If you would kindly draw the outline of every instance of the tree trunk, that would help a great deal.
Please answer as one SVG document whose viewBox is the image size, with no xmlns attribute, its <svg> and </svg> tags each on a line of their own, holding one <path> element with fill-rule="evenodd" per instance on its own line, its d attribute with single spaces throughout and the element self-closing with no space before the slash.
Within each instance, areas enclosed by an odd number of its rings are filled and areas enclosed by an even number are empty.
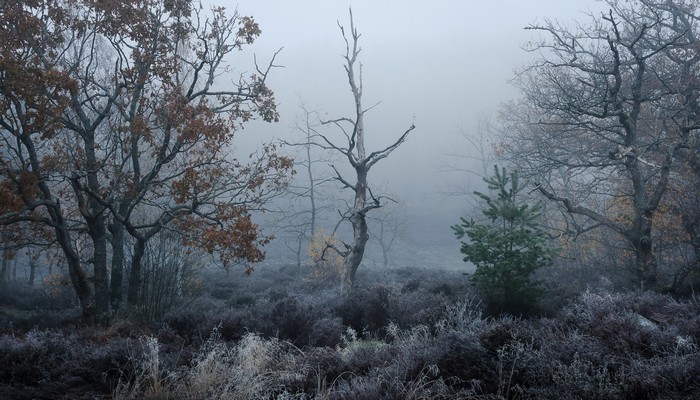
<svg viewBox="0 0 700 400">
<path fill-rule="evenodd" d="M 109 228 L 112 236 L 112 255 L 111 266 L 110 289 L 110 296 L 112 312 L 116 313 L 120 307 L 123 295 L 122 287 L 123 283 L 124 249 L 124 228 L 121 223 L 115 220 L 112 223 Z"/>
<path fill-rule="evenodd" d="M 636 268 L 636 272 L 643 286 L 650 289 L 656 285 L 657 281 L 657 260 L 652 248 L 652 243 L 650 237 L 645 236 L 634 243 Z"/>
<path fill-rule="evenodd" d="M 91 239 L 93 247 L 92 261 L 94 270 L 94 289 L 96 322 L 104 325 L 108 324 L 110 319 L 109 280 L 107 264 L 107 231 L 104 206 L 93 195 L 101 192 L 100 180 L 97 174 L 100 168 L 95 151 L 96 145 L 94 132 L 86 132 L 83 138 L 85 142 L 85 156 L 87 171 L 86 181 L 90 193 L 86 193 L 76 178 L 76 194 L 79 199 L 79 206 L 87 225 L 88 234 Z M 83 209 L 80 198 L 84 192 L 87 198 L 87 209 Z M 84 125 L 89 126 L 88 122 L 83 118 Z"/>
<path fill-rule="evenodd" d="M 145 253 L 145 247 L 146 241 L 142 238 L 136 238 L 136 241 L 134 245 L 131 261 L 127 301 L 130 307 L 136 307 L 139 303 L 140 292 L 142 284 L 142 260 Z"/>
<path fill-rule="evenodd" d="M 389 249 L 383 244 L 381 244 L 383 259 L 383 266 L 386 267 L 389 265 Z"/>
<path fill-rule="evenodd" d="M 86 218 L 88 229 L 88 233 L 91 238 L 93 245 L 93 255 L 92 259 L 94 271 L 95 299 L 95 312 L 96 322 L 102 324 L 109 324 L 110 310 L 109 291 L 107 267 L 107 251 L 106 230 L 104 219 L 100 213 L 97 217 Z"/>
<path fill-rule="evenodd" d="M 183 297 L 184 293 L 184 272 L 185 264 L 177 260 L 175 262 L 176 268 L 175 272 L 176 282 L 176 289 L 175 291 L 176 297 Z"/>
<path fill-rule="evenodd" d="M 353 291 L 355 283 L 356 272 L 363 258 L 366 245 L 369 238 L 365 216 L 363 212 L 356 212 L 349 218 L 353 227 L 354 237 L 351 247 L 348 253 L 344 258 L 343 263 L 343 270 L 341 274 L 341 294 L 348 295 Z"/>
<path fill-rule="evenodd" d="M 353 241 L 343 261 L 343 270 L 341 274 L 341 293 L 346 294 L 351 293 L 354 287 L 356 272 L 363 258 L 367 242 L 369 239 L 368 229 L 366 221 L 367 177 L 369 167 L 365 164 L 367 160 L 363 158 L 363 162 L 355 166 L 357 182 L 354 186 L 355 196 L 354 206 L 352 210 L 349 219 L 353 228 Z M 359 138 L 363 136 L 358 135 L 358 151 L 361 149 L 364 156 L 364 145 L 360 146 Z M 361 115 L 359 120 L 362 120 Z"/>
<path fill-rule="evenodd" d="M 356 79 L 354 66 L 360 51 L 358 41 L 360 36 L 354 26 L 352 11 L 350 11 L 350 28 L 352 41 L 350 42 L 345 34 L 345 30 L 341 26 L 341 31 L 346 41 L 345 68 L 355 105 L 355 121 L 345 118 L 334 121 L 337 125 L 342 121 L 351 121 L 353 125 L 352 135 L 348 137 L 348 148 L 342 148 L 335 145 L 322 135 L 324 141 L 334 149 L 345 155 L 355 170 L 357 183 L 353 184 L 343 178 L 336 169 L 337 178 L 345 187 L 354 190 L 354 204 L 347 217 L 353 228 L 353 240 L 347 251 L 342 251 L 343 259 L 343 269 L 341 273 L 341 293 L 348 294 L 352 292 L 355 282 L 355 274 L 363 258 L 366 245 L 369 237 L 366 219 L 366 213 L 372 209 L 380 207 L 379 201 L 372 196 L 373 204 L 367 205 L 368 180 L 367 180 L 368 172 L 372 166 L 382 159 L 386 157 L 405 141 L 408 134 L 416 127 L 412 124 L 397 141 L 380 151 L 374 151 L 367 157 L 364 140 L 364 114 L 367 110 L 362 108 L 362 90 L 361 65 L 359 75 Z"/>
<path fill-rule="evenodd" d="M 18 257 L 15 257 L 12 264 L 12 281 L 15 282 L 17 281 L 18 260 Z"/>
<path fill-rule="evenodd" d="M 31 247 L 28 250 L 29 262 L 30 268 L 30 272 L 28 282 L 29 286 L 33 286 L 34 284 L 36 274 L 37 260 L 38 254 L 36 255 L 32 254 Z"/>
<path fill-rule="evenodd" d="M 313 237 L 315 233 L 317 212 L 316 206 L 315 191 L 315 185 L 313 172 L 312 168 L 311 149 L 311 145 L 307 143 L 306 147 L 307 163 L 307 172 L 309 179 L 309 196 L 311 209 L 310 232 L 310 237 Z M 307 129 L 307 142 L 310 142 L 311 138 L 310 137 L 311 131 Z"/>
<path fill-rule="evenodd" d="M 70 242 L 70 236 L 60 228 L 56 228 L 58 241 L 65 255 L 71 282 L 74 287 L 82 312 L 84 322 L 91 324 L 95 322 L 95 308 L 93 294 L 86 275 L 85 271 L 80 264 L 80 259 L 78 254 L 75 250 Z"/>
<path fill-rule="evenodd" d="M 0 270 L 0 286 L 4 286 L 8 281 L 9 260 L 10 256 L 9 254 L 9 250 L 5 249 L 4 248 L 2 255 L 2 264 Z"/>
<path fill-rule="evenodd" d="M 692 274 L 696 276 L 700 271 L 700 212 L 695 212 L 695 216 L 687 215 L 683 215 L 684 228 L 688 235 L 690 244 L 693 250 L 694 258 L 688 265 L 677 273 L 673 285 L 673 290 L 678 291 L 682 290 L 686 278 Z M 695 282 L 691 282 L 692 285 Z"/>
<path fill-rule="evenodd" d="M 697 196 L 697 188 L 700 181 L 700 157 L 696 156 L 692 157 L 689 163 L 694 174 L 694 180 L 690 180 L 691 187 L 695 187 L 695 200 L 685 207 L 683 216 L 682 217 L 684 228 L 688 235 L 690 244 L 693 249 L 694 255 L 694 260 L 689 267 L 686 276 L 691 273 L 697 274 L 700 273 L 700 200 Z M 679 286 L 684 282 L 681 279 Z"/>
</svg>

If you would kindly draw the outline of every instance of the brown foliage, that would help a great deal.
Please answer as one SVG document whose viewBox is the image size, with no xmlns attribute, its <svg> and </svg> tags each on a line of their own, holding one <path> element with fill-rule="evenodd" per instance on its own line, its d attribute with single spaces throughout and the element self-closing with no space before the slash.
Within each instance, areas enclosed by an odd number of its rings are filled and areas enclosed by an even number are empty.
<svg viewBox="0 0 700 400">
<path fill-rule="evenodd" d="M 225 58 L 251 44 L 262 32 L 254 19 L 234 13 L 228 16 L 223 7 L 212 8 L 208 14 L 190 0 L 132 0 L 115 2 L 92 0 L 4 1 L 0 7 L 0 195 L 0 224 L 42 220 L 50 227 L 70 266 L 71 278 L 85 309 L 93 307 L 91 297 L 97 297 L 98 307 L 107 307 L 108 254 L 124 244 L 108 242 L 106 230 L 122 229 L 133 237 L 140 248 L 165 227 L 183 230 L 187 243 L 219 256 L 225 265 L 232 260 L 260 261 L 264 256 L 261 248 L 271 239 L 260 235 L 258 226 L 251 221 L 251 212 L 261 208 L 285 182 L 292 167 L 291 160 L 277 155 L 274 146 L 267 147 L 244 164 L 230 158 L 230 149 L 242 123 L 257 117 L 272 123 L 278 119 L 273 92 L 267 87 L 266 78 L 273 65 L 271 60 L 266 69 L 255 65 L 255 72 L 246 77 L 241 76 L 233 89 L 221 89 L 218 80 L 227 69 Z M 89 258 L 96 278 L 88 283 L 83 267 Z M 133 257 L 131 280 L 138 282 L 138 257 Z M 78 252 L 77 240 L 88 244 Z"/>
</svg>

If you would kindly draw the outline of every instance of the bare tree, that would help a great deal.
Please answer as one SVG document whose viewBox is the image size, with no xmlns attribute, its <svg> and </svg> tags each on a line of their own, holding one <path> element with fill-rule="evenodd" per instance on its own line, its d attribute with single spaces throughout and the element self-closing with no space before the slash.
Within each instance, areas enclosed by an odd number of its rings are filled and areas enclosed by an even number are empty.
<svg viewBox="0 0 700 400">
<path fill-rule="evenodd" d="M 442 176 L 453 177 L 447 183 L 445 188 L 440 189 L 443 194 L 448 197 L 457 196 L 461 197 L 465 196 L 472 197 L 474 189 L 482 189 L 470 186 L 470 181 L 482 185 L 484 180 L 492 171 L 493 165 L 497 163 L 497 156 L 495 152 L 494 131 L 493 122 L 490 116 L 483 115 L 478 119 L 476 129 L 472 132 L 463 126 L 459 126 L 456 139 L 449 150 L 443 152 L 441 164 L 436 170 Z"/>
<path fill-rule="evenodd" d="M 334 179 L 318 169 L 338 160 L 335 154 L 325 151 L 317 151 L 315 142 L 318 138 L 319 130 L 321 124 L 318 112 L 310 110 L 305 104 L 301 103 L 300 108 L 302 112 L 297 119 L 294 131 L 302 136 L 302 141 L 296 142 L 282 141 L 283 145 L 295 148 L 298 152 L 293 158 L 297 176 L 287 185 L 285 197 L 281 200 L 285 203 L 279 213 L 281 217 L 277 223 L 283 233 L 292 238 L 283 238 L 285 245 L 295 256 L 297 267 L 301 267 L 303 255 L 307 252 L 304 246 L 317 232 L 320 225 L 329 218 L 330 212 L 334 210 L 332 204 L 333 200 L 328 192 L 324 188 Z"/>
<path fill-rule="evenodd" d="M 360 35 L 355 28 L 351 9 L 349 38 L 342 24 L 338 24 L 346 44 L 345 61 L 345 69 L 354 101 L 354 118 L 343 117 L 322 122 L 326 125 L 333 125 L 341 131 L 347 141 L 342 145 L 323 134 L 318 135 L 320 140 L 318 145 L 327 150 L 338 152 L 347 159 L 355 174 L 352 180 L 346 179 L 335 165 L 332 166 L 335 172 L 335 178 L 344 188 L 351 189 L 354 195 L 353 204 L 342 215 L 342 219 L 351 222 L 353 233 L 352 243 L 344 243 L 343 248 L 332 246 L 343 258 L 343 268 L 341 280 L 341 292 L 346 294 L 351 292 L 354 285 L 356 272 L 363 258 L 367 241 L 369 237 L 366 217 L 368 212 L 382 206 L 381 196 L 375 196 L 368 185 L 368 174 L 371 168 L 401 145 L 415 128 L 414 123 L 393 143 L 383 149 L 366 154 L 364 116 L 372 107 L 365 109 L 362 104 L 362 64 L 357 65 L 360 51 L 359 42 Z"/>
<path fill-rule="evenodd" d="M 612 230 L 624 238 L 633 261 L 631 267 L 642 283 L 657 287 L 658 263 L 652 233 L 654 221 L 669 183 L 671 172 L 698 128 L 697 98 L 700 93 L 696 73 L 700 57 L 696 50 L 698 11 L 696 3 L 649 0 L 626 2 L 609 0 L 610 11 L 598 17 L 591 15 L 590 24 L 573 29 L 551 21 L 527 28 L 543 34 L 543 40 L 531 43 L 529 49 L 540 54 L 540 58 L 520 72 L 516 81 L 524 94 L 523 99 L 508 105 L 502 112 L 505 152 L 519 169 L 538 182 L 536 188 L 542 195 L 561 206 L 585 230 L 602 227 Z"/>
<path fill-rule="evenodd" d="M 400 204 L 389 204 L 379 209 L 369 219 L 370 224 L 369 231 L 381 249 L 383 266 L 388 266 L 390 262 L 390 256 L 396 240 L 401 238 L 406 235 L 408 217 L 407 217 L 405 207 Z"/>
<path fill-rule="evenodd" d="M 672 262 L 677 266 L 670 287 L 674 290 L 682 290 L 687 278 L 692 278 L 691 285 L 697 284 L 700 267 L 700 151 L 700 136 L 696 135 L 691 140 L 688 147 L 682 150 L 682 156 L 687 162 L 677 167 L 679 172 L 671 176 L 667 195 L 662 206 L 665 212 L 660 222 L 666 228 L 662 239 L 674 250 Z"/>
</svg>

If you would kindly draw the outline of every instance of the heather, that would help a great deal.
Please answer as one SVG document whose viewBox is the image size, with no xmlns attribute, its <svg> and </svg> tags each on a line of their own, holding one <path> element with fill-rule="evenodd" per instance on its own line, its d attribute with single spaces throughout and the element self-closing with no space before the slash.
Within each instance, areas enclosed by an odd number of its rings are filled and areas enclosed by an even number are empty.
<svg viewBox="0 0 700 400">
<path fill-rule="evenodd" d="M 678 298 L 647 291 L 614 291 L 604 282 L 573 295 L 568 303 L 552 310 L 544 300 L 536 315 L 489 314 L 463 273 L 415 269 L 371 269 L 359 278 L 364 285 L 348 298 L 331 289 L 320 290 L 305 282 L 304 274 L 270 268 L 250 277 L 210 271 L 202 278 L 206 288 L 196 300 L 175 309 L 156 322 L 144 325 L 124 316 L 105 329 L 81 325 L 78 308 L 65 307 L 61 312 L 44 308 L 51 295 L 35 293 L 10 307 L 11 300 L 3 297 L 3 328 L 0 338 L 0 397 L 19 398 L 211 399 L 682 399 L 700 395 L 700 354 L 697 344 L 700 333 L 700 303 L 694 297 Z"/>
</svg>

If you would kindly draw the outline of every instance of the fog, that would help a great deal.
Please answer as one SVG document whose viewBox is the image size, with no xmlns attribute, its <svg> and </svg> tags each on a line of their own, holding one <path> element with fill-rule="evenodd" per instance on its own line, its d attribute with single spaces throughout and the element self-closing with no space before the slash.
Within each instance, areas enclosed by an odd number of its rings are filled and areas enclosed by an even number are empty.
<svg viewBox="0 0 700 400">
<path fill-rule="evenodd" d="M 470 211 L 467 197 L 445 197 L 445 190 L 469 192 L 479 186 L 479 179 L 472 176 L 445 172 L 448 154 L 474 152 L 460 135 L 460 131 L 476 134 L 478 119 L 486 117 L 496 118 L 500 103 L 518 95 L 509 82 L 514 76 L 514 70 L 535 56 L 521 49 L 527 41 L 536 38 L 537 33 L 523 28 L 534 22 L 550 19 L 565 23 L 586 20 L 585 13 L 600 12 L 603 4 L 594 0 L 478 1 L 404 1 L 397 7 L 396 2 L 380 1 L 259 1 L 238 1 L 238 12 L 253 16 L 263 31 L 253 48 L 259 63 L 265 63 L 278 50 L 283 47 L 275 63 L 284 66 L 271 71 L 269 83 L 279 103 L 280 122 L 275 124 L 249 123 L 239 138 L 240 149 L 250 149 L 264 142 L 277 139 L 292 140 L 295 122 L 301 113 L 300 103 L 328 118 L 353 115 L 353 102 L 343 67 L 344 42 L 337 24 L 349 27 L 348 7 L 352 6 L 356 28 L 362 35 L 360 39 L 364 88 L 363 103 L 365 107 L 380 103 L 365 116 L 367 150 L 372 151 L 390 144 L 415 121 L 416 128 L 405 143 L 390 156 L 375 166 L 370 175 L 370 183 L 385 188 L 404 204 L 410 217 L 410 237 L 441 264 L 458 266 L 461 262 L 458 245 L 448 226 Z"/>
</svg>

